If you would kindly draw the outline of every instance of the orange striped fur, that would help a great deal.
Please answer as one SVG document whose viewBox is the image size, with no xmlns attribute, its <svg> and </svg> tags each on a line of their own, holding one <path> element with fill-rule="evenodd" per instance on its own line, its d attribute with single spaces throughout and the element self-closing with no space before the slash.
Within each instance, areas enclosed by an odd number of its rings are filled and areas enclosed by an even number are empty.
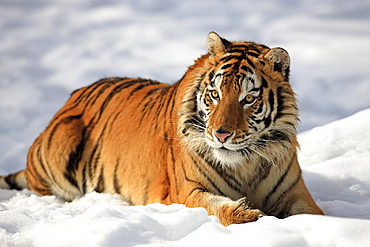
<svg viewBox="0 0 370 247">
<path fill-rule="evenodd" d="M 107 78 L 75 91 L 30 148 L 26 169 L 16 174 L 5 176 L 0 179 L 0 186 L 4 188 L 29 188 L 42 195 L 54 195 L 71 200 L 91 191 L 120 194 L 133 205 L 143 205 L 157 202 L 166 204 L 180 203 L 190 207 L 205 207 L 210 214 L 217 216 L 224 225 L 254 221 L 264 215 L 273 215 L 281 218 L 300 213 L 323 214 L 310 195 L 303 181 L 297 158 L 298 145 L 296 131 L 298 111 L 294 94 L 289 83 L 289 55 L 283 48 L 272 48 L 252 42 L 230 42 L 211 32 L 207 39 L 208 53 L 197 60 L 179 81 L 171 85 L 140 78 Z"/>
</svg>

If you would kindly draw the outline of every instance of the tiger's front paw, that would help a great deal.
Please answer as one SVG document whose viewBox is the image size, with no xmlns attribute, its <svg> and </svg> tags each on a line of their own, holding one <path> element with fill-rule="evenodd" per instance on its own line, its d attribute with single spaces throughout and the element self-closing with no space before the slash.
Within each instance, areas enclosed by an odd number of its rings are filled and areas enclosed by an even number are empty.
<svg viewBox="0 0 370 247">
<path fill-rule="evenodd" d="M 244 198 L 243 198 L 239 200 L 235 204 L 226 208 L 223 215 L 219 217 L 220 223 L 226 226 L 230 225 L 231 224 L 238 224 L 256 221 L 257 220 L 264 216 L 266 216 L 263 212 L 258 209 L 250 209 L 248 201 Z"/>
</svg>

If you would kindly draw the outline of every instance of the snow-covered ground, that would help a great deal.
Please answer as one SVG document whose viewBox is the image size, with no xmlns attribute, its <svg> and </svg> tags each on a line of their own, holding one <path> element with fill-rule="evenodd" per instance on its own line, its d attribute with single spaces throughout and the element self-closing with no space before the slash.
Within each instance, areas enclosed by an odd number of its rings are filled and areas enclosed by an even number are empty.
<svg viewBox="0 0 370 247">
<path fill-rule="evenodd" d="M 206 210 L 202 208 L 191 209 L 179 204 L 167 206 L 159 204 L 143 206 L 129 206 L 117 195 L 91 193 L 70 203 L 63 202 L 53 196 L 39 196 L 29 191 L 18 192 L 14 191 L 0 190 L 0 246 L 108 246 L 131 246 L 138 245 L 165 246 L 232 246 L 248 244 L 252 246 L 348 246 L 365 247 L 370 246 L 370 173 L 369 159 L 370 155 L 370 108 L 342 120 L 312 130 L 299 135 L 301 146 L 300 158 L 306 183 L 314 198 L 327 216 L 302 215 L 292 216 L 282 220 L 270 216 L 262 218 L 256 222 L 226 227 L 222 226 L 214 216 L 207 216 Z"/>
<path fill-rule="evenodd" d="M 298 96 L 301 112 L 301 132 L 310 129 L 299 136 L 302 148 L 299 157 L 307 185 L 316 201 L 328 216 L 296 216 L 281 220 L 268 216 L 254 223 L 224 227 L 202 209 L 190 209 L 180 205 L 123 206 L 124 202 L 116 196 L 92 194 L 71 203 L 65 203 L 53 197 L 40 197 L 28 191 L 0 191 L 0 246 L 131 246 L 137 244 L 150 244 L 160 246 L 225 246 L 250 243 L 260 246 L 370 246 L 370 110 L 363 111 L 349 118 L 321 127 L 313 128 L 350 115 L 360 110 L 370 108 L 370 1 L 323 0 L 297 1 L 293 0 L 237 1 L 211 0 L 199 1 L 143 0 L 109 1 L 71 0 L 56 1 L 38 0 L 0 0 L 0 175 L 24 169 L 28 148 L 53 115 L 63 104 L 71 91 L 104 77 L 115 76 L 136 76 L 147 77 L 171 83 L 179 79 L 191 62 L 205 52 L 205 39 L 209 31 L 214 31 L 231 40 L 253 40 L 273 47 L 280 46 L 288 50 L 292 60 L 291 82 Z"/>
</svg>

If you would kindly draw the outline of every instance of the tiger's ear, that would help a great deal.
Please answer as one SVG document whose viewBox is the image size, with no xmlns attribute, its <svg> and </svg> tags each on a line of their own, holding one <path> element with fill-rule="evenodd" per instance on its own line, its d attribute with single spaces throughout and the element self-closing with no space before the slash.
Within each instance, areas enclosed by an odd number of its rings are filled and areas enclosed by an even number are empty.
<svg viewBox="0 0 370 247">
<path fill-rule="evenodd" d="M 210 32 L 208 35 L 206 43 L 208 50 L 208 51 L 211 55 L 215 55 L 224 51 L 231 46 L 231 42 L 230 42 L 225 39 L 221 38 L 218 34 L 214 32 Z"/>
<path fill-rule="evenodd" d="M 277 71 L 282 73 L 286 80 L 289 76 L 290 61 L 290 57 L 286 50 L 282 48 L 272 48 L 264 57 L 270 64 L 273 68 L 274 71 Z"/>
</svg>

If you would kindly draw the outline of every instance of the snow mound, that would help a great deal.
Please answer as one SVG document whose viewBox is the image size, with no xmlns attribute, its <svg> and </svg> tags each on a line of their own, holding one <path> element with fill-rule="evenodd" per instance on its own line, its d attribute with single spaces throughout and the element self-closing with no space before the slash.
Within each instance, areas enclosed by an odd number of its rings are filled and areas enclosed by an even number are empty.
<svg viewBox="0 0 370 247">
<path fill-rule="evenodd" d="M 27 190 L 21 192 L 0 190 L 0 246 L 135 246 L 139 245 L 152 246 L 227 246 L 245 244 L 255 246 L 370 246 L 370 240 L 368 236 L 370 225 L 370 167 L 368 163 L 370 155 L 370 108 L 352 116 L 306 132 L 299 135 L 301 150 L 299 157 L 306 183 L 314 198 L 327 215 L 323 216 L 311 215 L 302 215 L 292 216 L 282 220 L 269 216 L 264 217 L 256 222 L 225 227 L 220 224 L 215 216 L 208 216 L 204 208 L 188 208 L 183 205 L 175 204 L 168 206 L 157 204 L 142 206 L 130 206 L 118 195 L 90 193 L 69 203 L 60 200 L 53 196 L 39 196 Z"/>
</svg>

